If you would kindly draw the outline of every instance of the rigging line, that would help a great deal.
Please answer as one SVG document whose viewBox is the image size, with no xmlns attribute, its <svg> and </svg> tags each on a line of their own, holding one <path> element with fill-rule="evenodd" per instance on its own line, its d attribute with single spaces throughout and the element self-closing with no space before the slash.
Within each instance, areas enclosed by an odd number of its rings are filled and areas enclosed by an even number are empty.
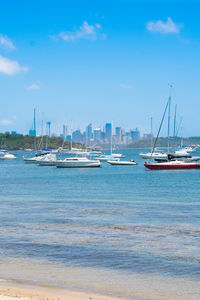
<svg viewBox="0 0 200 300">
<path fill-rule="evenodd" d="M 182 116 L 179 122 L 178 127 L 176 133 L 176 137 L 177 137 L 180 129 L 183 121 L 183 117 Z"/>
<path fill-rule="evenodd" d="M 155 140 L 151 155 L 152 156 L 154 152 L 157 141 L 160 133 L 160 131 L 162 127 L 162 126 L 166 113 L 169 103 L 169 99 L 167 102 L 166 108 L 165 106 L 165 109 L 161 122 L 157 135 Z"/>
</svg>

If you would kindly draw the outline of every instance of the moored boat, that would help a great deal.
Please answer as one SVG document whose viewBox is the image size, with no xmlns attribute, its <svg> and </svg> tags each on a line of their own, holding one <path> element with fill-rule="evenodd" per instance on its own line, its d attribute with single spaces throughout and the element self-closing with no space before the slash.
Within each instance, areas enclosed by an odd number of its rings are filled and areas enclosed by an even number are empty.
<svg viewBox="0 0 200 300">
<path fill-rule="evenodd" d="M 22 156 L 23 159 L 25 163 L 38 163 L 43 160 L 52 157 L 52 154 L 50 153 L 41 153 L 37 154 L 33 157 L 29 158 Z"/>
<path fill-rule="evenodd" d="M 200 168 L 200 163 L 199 163 L 196 161 L 189 161 L 177 160 L 173 160 L 171 161 L 161 162 L 155 163 L 151 163 L 145 162 L 144 166 L 149 169 L 154 170 L 158 170 L 175 169 L 195 169 Z"/>
<path fill-rule="evenodd" d="M 117 161 L 121 158 L 115 157 L 112 155 L 101 155 L 97 157 L 94 157 L 94 159 L 96 159 L 100 161 L 104 161 L 113 160 Z"/>
<path fill-rule="evenodd" d="M 124 158 L 125 156 L 123 154 L 119 153 L 112 153 L 111 155 L 116 158 Z"/>
<path fill-rule="evenodd" d="M 55 166 L 56 160 L 56 154 L 51 153 L 49 154 L 48 154 L 44 156 L 43 157 L 42 159 L 38 161 L 39 166 Z"/>
<path fill-rule="evenodd" d="M 98 160 L 93 160 L 89 159 L 86 157 L 73 157 L 71 158 L 66 158 L 63 160 L 57 160 L 55 163 L 56 167 L 59 168 L 83 168 L 96 167 L 100 167 L 100 161 Z"/>
<path fill-rule="evenodd" d="M 150 152 L 152 153 L 148 152 L 150 153 L 140 153 L 139 155 L 144 159 L 155 159 L 157 158 L 162 159 L 166 159 L 167 157 L 167 153 L 161 152 L 152 152 L 154 153 Z"/>
<path fill-rule="evenodd" d="M 12 154 L 8 153 L 7 153 L 2 157 L 0 159 L 3 160 L 12 160 L 16 159 L 16 156 Z"/>
<path fill-rule="evenodd" d="M 108 160 L 107 162 L 112 165 L 120 165 L 124 166 L 133 165 L 137 165 L 137 164 L 134 160 L 126 161 L 116 160 L 118 161 L 114 160 Z"/>
</svg>

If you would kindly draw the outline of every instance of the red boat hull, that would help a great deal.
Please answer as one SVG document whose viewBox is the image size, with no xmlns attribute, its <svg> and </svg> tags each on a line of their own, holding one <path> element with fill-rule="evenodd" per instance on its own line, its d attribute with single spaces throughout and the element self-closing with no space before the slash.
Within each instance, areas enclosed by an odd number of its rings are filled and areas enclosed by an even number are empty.
<svg viewBox="0 0 200 300">
<path fill-rule="evenodd" d="M 176 164 L 172 165 L 164 165 L 157 163 L 159 164 L 149 164 L 147 163 L 143 165 L 145 166 L 145 167 L 152 170 L 156 170 L 173 169 L 195 169 L 200 168 L 200 163 L 191 164 L 187 163 L 189 164 L 178 165 L 180 164 L 174 165 Z"/>
</svg>

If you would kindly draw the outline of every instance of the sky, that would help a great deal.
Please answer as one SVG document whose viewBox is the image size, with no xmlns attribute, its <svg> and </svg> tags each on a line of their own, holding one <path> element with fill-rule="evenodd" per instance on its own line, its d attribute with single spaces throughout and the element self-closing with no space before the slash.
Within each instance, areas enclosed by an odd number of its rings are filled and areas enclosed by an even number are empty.
<svg viewBox="0 0 200 300">
<path fill-rule="evenodd" d="M 94 127 L 102 127 L 107 122 L 113 122 L 113 126 L 121 126 L 127 129 L 139 128 L 143 134 L 150 131 L 150 120 L 152 116 L 154 135 L 157 132 L 169 94 L 169 84 L 173 83 L 172 96 L 172 120 L 175 103 L 177 106 L 177 123 L 183 118 L 183 128 L 180 134 L 184 136 L 200 136 L 199 126 L 200 88 L 200 1 L 190 0 L 60 0 L 19 0 L 0 1 L 0 105 L 0 132 L 14 130 L 25 134 L 31 129 L 33 122 L 33 111 L 35 106 L 37 113 L 37 122 L 38 134 L 42 129 L 42 122 L 51 121 L 51 131 L 57 133 L 62 132 L 62 125 L 66 124 L 72 129 L 84 129 L 87 124 L 92 123 Z M 167 121 L 165 120 L 161 135 L 167 135 Z"/>
</svg>

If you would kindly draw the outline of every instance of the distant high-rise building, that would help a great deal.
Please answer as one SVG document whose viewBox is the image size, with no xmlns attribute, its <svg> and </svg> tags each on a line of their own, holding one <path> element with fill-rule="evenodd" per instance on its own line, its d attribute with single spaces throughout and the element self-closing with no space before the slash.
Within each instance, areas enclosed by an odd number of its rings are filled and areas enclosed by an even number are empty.
<svg viewBox="0 0 200 300">
<path fill-rule="evenodd" d="M 86 132 L 88 140 L 90 140 L 93 136 L 92 128 L 92 124 L 90 123 L 86 128 Z"/>
<path fill-rule="evenodd" d="M 34 129 L 30 129 L 29 132 L 29 136 L 36 136 L 36 131 Z"/>
<path fill-rule="evenodd" d="M 34 116 L 33 125 L 32 129 L 29 130 L 29 136 L 36 136 L 36 110 L 34 107 Z"/>
<path fill-rule="evenodd" d="M 67 135 L 66 137 L 66 141 L 71 142 L 71 137 L 72 139 L 71 135 Z"/>
<path fill-rule="evenodd" d="M 96 128 L 95 130 L 94 128 L 94 141 L 95 143 L 99 143 L 101 139 L 101 129 L 100 128 Z"/>
<path fill-rule="evenodd" d="M 117 127 L 115 129 L 116 137 L 116 141 L 119 145 L 122 141 L 122 128 L 121 127 Z"/>
<path fill-rule="evenodd" d="M 73 142 L 82 143 L 83 142 L 83 138 L 82 134 L 80 130 L 77 130 L 72 133 L 72 138 Z"/>
<path fill-rule="evenodd" d="M 135 141 L 139 140 L 140 136 L 140 133 L 137 127 L 135 130 L 131 130 L 131 132 L 130 132 L 132 140 Z"/>
<path fill-rule="evenodd" d="M 46 133 L 50 138 L 51 129 L 50 131 L 51 127 L 51 123 L 49 120 L 46 124 Z"/>
<path fill-rule="evenodd" d="M 109 142 L 111 141 L 112 129 L 112 124 L 110 123 L 106 123 L 105 126 L 105 137 L 108 143 Z"/>
<path fill-rule="evenodd" d="M 105 139 L 105 132 L 101 131 L 101 140 L 104 141 Z"/>
<path fill-rule="evenodd" d="M 63 131 L 62 136 L 64 140 L 66 140 L 67 134 L 67 125 L 63 125 Z"/>
</svg>

